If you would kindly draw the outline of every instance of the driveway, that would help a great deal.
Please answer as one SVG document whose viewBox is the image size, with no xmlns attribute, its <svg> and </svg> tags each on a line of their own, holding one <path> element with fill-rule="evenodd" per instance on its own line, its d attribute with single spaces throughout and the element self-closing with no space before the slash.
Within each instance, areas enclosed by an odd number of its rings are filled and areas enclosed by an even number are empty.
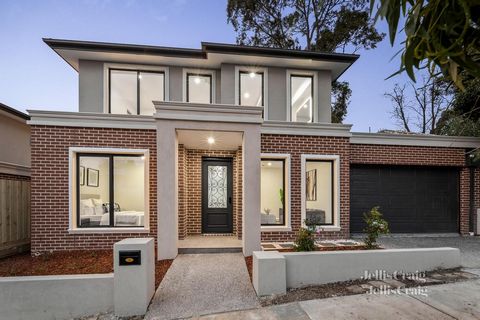
<svg viewBox="0 0 480 320">
<path fill-rule="evenodd" d="M 461 263 L 464 268 L 480 269 L 480 237 L 476 236 L 468 236 L 464 237 L 458 236 L 440 236 L 436 237 L 422 236 L 387 236 L 379 239 L 379 243 L 388 248 L 414 248 L 437 247 L 450 247 L 459 248 L 461 252 Z"/>
</svg>

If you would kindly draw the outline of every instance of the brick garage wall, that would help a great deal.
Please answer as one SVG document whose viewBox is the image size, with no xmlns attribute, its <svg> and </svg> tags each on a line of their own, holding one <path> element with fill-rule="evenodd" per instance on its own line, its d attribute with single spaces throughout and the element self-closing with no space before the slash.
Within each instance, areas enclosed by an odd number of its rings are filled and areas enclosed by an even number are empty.
<svg viewBox="0 0 480 320">
<path fill-rule="evenodd" d="M 202 168 L 202 157 L 232 158 L 233 192 L 232 202 L 233 210 L 233 233 L 237 235 L 239 221 L 241 225 L 241 204 L 239 205 L 240 198 L 238 190 L 239 180 L 241 180 L 241 162 L 238 161 L 239 155 L 241 159 L 241 150 L 235 151 L 211 150 L 207 150 L 185 149 L 182 145 L 179 149 L 179 165 L 180 166 L 181 155 L 183 152 L 185 166 L 184 173 L 184 180 L 179 176 L 179 238 L 183 236 L 202 234 L 202 202 L 201 198 L 202 192 L 201 188 Z M 180 204 L 180 194 L 184 194 L 182 204 Z M 181 189 L 185 190 L 181 193 Z"/>
<path fill-rule="evenodd" d="M 261 134 L 261 153 L 282 153 L 291 155 L 290 190 L 291 211 L 290 213 L 292 230 L 288 232 L 262 231 L 261 235 L 262 241 L 293 241 L 301 225 L 301 155 L 306 154 L 329 155 L 340 155 L 340 221 L 341 231 L 338 232 L 326 231 L 320 233 L 319 238 L 332 239 L 349 238 L 349 208 L 350 210 L 349 187 L 350 171 L 349 138 L 339 137 L 295 136 L 290 135 Z"/>
<path fill-rule="evenodd" d="M 93 249 L 112 249 L 112 245 L 119 240 L 129 237 L 144 237 L 148 236 L 156 238 L 157 226 L 157 177 L 156 130 L 93 128 L 84 128 L 32 125 L 31 130 L 31 148 L 32 174 L 31 178 L 32 212 L 31 226 L 32 232 L 32 252 L 40 252 L 62 250 Z M 69 183 L 68 178 L 69 158 L 68 147 L 96 147 L 146 149 L 150 149 L 150 183 L 149 188 L 150 204 L 149 209 L 150 230 L 149 234 L 142 233 L 68 234 L 69 220 Z"/>
<path fill-rule="evenodd" d="M 470 197 L 470 182 L 469 169 L 465 167 L 465 149 L 459 148 L 431 147 L 405 146 L 377 145 L 357 144 L 351 144 L 350 151 L 350 160 L 352 164 L 368 164 L 391 165 L 439 166 L 447 166 L 460 168 L 460 210 L 459 214 L 460 234 L 468 234 L 469 223 Z"/>
</svg>

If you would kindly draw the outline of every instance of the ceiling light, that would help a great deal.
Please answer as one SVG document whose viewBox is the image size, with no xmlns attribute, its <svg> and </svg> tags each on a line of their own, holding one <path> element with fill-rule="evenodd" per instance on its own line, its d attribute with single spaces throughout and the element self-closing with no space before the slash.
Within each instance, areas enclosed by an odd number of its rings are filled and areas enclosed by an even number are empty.
<svg viewBox="0 0 480 320">
<path fill-rule="evenodd" d="M 215 143 L 215 139 L 213 137 L 209 137 L 207 140 L 208 143 L 210 144 L 214 144 Z"/>
<path fill-rule="evenodd" d="M 201 81 L 199 77 L 195 77 L 194 79 L 194 83 L 196 84 L 200 84 Z"/>
<path fill-rule="evenodd" d="M 243 96 L 245 97 L 243 98 L 249 98 L 250 96 L 251 95 L 247 92 L 246 93 L 245 92 Z"/>
<path fill-rule="evenodd" d="M 249 75 L 252 79 L 253 78 L 256 76 L 256 73 L 254 72 L 250 72 Z"/>
<path fill-rule="evenodd" d="M 141 160 L 145 160 L 145 156 L 141 156 Z"/>
<path fill-rule="evenodd" d="M 308 107 L 307 103 L 306 105 L 305 103 L 303 106 L 304 109 L 307 109 Z"/>
<path fill-rule="evenodd" d="M 267 164 L 268 166 L 272 166 L 272 162 L 268 162 Z"/>
</svg>

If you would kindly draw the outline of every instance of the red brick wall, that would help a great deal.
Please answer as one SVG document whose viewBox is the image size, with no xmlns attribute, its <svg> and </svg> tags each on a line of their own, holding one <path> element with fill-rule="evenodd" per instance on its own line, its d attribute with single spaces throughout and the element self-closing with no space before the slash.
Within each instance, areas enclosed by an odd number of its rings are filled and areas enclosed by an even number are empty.
<svg viewBox="0 0 480 320">
<path fill-rule="evenodd" d="M 332 239 L 345 238 L 349 238 L 349 212 L 350 208 L 349 191 L 350 160 L 349 147 L 349 138 L 337 137 L 297 136 L 282 135 L 262 134 L 261 139 L 261 153 L 285 153 L 291 155 L 291 163 L 290 182 L 291 193 L 290 197 L 291 205 L 291 232 L 284 232 L 262 231 L 262 241 L 293 241 L 301 225 L 301 154 L 336 155 L 340 155 L 340 220 L 341 232 L 321 232 L 319 237 Z"/>
<path fill-rule="evenodd" d="M 359 144 L 352 144 L 350 148 L 350 159 L 352 164 L 370 164 L 393 165 L 444 166 L 461 167 L 465 167 L 465 149 L 459 148 L 429 147 L 405 146 L 373 145 Z M 470 180 L 469 173 L 467 168 L 463 168 L 460 173 L 460 201 L 459 224 L 461 234 L 468 234 L 469 228 L 469 222 Z"/>
<path fill-rule="evenodd" d="M 187 209 L 186 200 L 186 173 L 185 175 L 186 167 L 186 150 L 183 145 L 179 145 L 178 148 L 178 239 L 182 240 L 186 237 L 187 233 L 186 226 L 186 207 Z"/>
<path fill-rule="evenodd" d="M 350 160 L 352 164 L 377 164 L 400 165 L 417 165 L 440 166 L 465 166 L 465 150 L 458 148 L 427 147 L 407 146 L 374 145 L 358 144 L 351 144 L 350 149 Z"/>
<path fill-rule="evenodd" d="M 184 172 L 185 180 L 179 179 L 179 237 L 184 237 L 190 235 L 202 234 L 201 217 L 202 217 L 201 186 L 201 173 L 202 157 L 232 158 L 233 192 L 232 202 L 233 208 L 233 233 L 237 235 L 238 229 L 238 223 L 241 222 L 241 204 L 238 203 L 241 198 L 238 192 L 238 181 L 241 180 L 241 162 L 237 159 L 241 158 L 241 151 L 205 150 L 184 149 L 182 145 L 179 149 L 179 161 L 181 160 L 181 154 L 184 154 L 184 159 L 185 167 Z M 184 189 L 184 205 L 180 205 L 180 189 Z"/>
<path fill-rule="evenodd" d="M 32 252 L 41 252 L 57 250 L 96 249 L 111 249 L 114 243 L 126 237 L 141 237 L 150 236 L 156 238 L 157 222 L 157 207 L 156 134 L 155 130 L 118 129 L 100 128 L 82 128 L 51 126 L 42 126 L 32 125 L 31 130 L 31 149 L 32 172 L 31 180 L 32 198 L 32 217 L 31 222 L 32 228 Z M 68 179 L 69 155 L 69 147 L 82 147 L 100 147 L 146 149 L 150 149 L 150 233 L 69 234 L 68 230 L 69 224 L 69 183 Z"/>
</svg>

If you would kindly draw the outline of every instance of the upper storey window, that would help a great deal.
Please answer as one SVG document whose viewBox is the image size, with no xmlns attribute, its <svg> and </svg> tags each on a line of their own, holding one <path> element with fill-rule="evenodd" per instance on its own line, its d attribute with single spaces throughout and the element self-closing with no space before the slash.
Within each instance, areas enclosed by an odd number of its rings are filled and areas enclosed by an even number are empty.
<svg viewBox="0 0 480 320">
<path fill-rule="evenodd" d="M 109 69 L 109 112 L 114 114 L 145 115 L 153 115 L 155 109 L 152 101 L 165 101 L 165 72 L 161 71 L 129 70 L 131 69 Z"/>
<path fill-rule="evenodd" d="M 290 74 L 289 79 L 290 107 L 291 112 L 290 116 L 292 121 L 297 122 L 313 122 L 314 116 L 313 112 L 314 100 L 314 79 L 313 75 Z"/>
<path fill-rule="evenodd" d="M 186 73 L 186 102 L 203 103 L 212 103 L 213 101 L 212 76 L 212 74 L 208 73 Z"/>
<path fill-rule="evenodd" d="M 239 94 L 238 99 L 239 105 L 248 106 L 264 106 L 264 72 L 255 72 L 239 71 Z"/>
</svg>

